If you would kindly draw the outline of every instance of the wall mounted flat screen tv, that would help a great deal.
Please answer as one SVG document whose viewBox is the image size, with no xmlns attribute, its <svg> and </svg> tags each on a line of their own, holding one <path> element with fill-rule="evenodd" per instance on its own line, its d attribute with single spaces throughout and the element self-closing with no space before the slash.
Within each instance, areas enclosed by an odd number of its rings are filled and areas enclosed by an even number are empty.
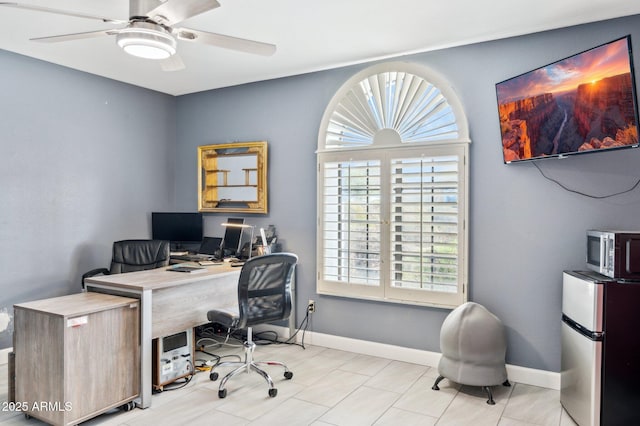
<svg viewBox="0 0 640 426">
<path fill-rule="evenodd" d="M 630 36 L 626 36 L 528 72 L 496 84 L 496 88 L 504 162 L 508 163 L 545 158 L 562 158 L 569 155 L 624 148 L 638 147 L 638 113 Z"/>
<path fill-rule="evenodd" d="M 180 212 L 152 212 L 152 238 L 159 240 L 166 240 L 170 241 L 172 245 L 179 246 L 185 243 L 200 243 L 203 238 L 203 218 L 202 213 Z"/>
</svg>

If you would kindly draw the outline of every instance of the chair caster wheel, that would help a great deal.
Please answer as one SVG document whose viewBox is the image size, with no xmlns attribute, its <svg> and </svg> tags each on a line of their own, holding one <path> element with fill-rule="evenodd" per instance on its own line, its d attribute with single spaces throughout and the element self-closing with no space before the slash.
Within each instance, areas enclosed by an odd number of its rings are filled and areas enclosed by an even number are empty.
<svg viewBox="0 0 640 426">
<path fill-rule="evenodd" d="M 126 412 L 133 410 L 135 407 L 135 403 L 131 401 L 119 407 L 121 409 Z"/>
<path fill-rule="evenodd" d="M 270 397 L 274 398 L 277 394 L 277 389 L 275 388 L 271 388 L 273 389 L 269 389 L 268 393 Z"/>
<path fill-rule="evenodd" d="M 218 396 L 220 399 L 224 399 L 225 398 L 227 394 L 227 390 L 225 389 L 223 389 L 218 391 Z"/>
<path fill-rule="evenodd" d="M 286 371 L 284 374 L 285 379 L 291 379 L 293 376 L 293 372 L 289 371 Z"/>
<path fill-rule="evenodd" d="M 214 381 L 218 379 L 219 375 L 217 372 L 212 372 L 209 377 L 211 381 Z"/>
</svg>

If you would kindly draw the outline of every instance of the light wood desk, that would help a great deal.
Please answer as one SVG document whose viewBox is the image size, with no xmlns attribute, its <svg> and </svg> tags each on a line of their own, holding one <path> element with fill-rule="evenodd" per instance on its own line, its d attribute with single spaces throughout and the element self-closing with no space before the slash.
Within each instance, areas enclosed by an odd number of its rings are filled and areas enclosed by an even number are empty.
<svg viewBox="0 0 640 426">
<path fill-rule="evenodd" d="M 85 282 L 87 291 L 98 292 L 138 298 L 140 302 L 140 331 L 141 343 L 140 396 L 137 403 L 140 408 L 147 408 L 151 405 L 152 383 L 152 339 L 173 334 L 207 323 L 207 311 L 216 308 L 238 307 L 237 286 L 241 267 L 232 267 L 225 263 L 207 267 L 207 271 L 203 273 L 188 273 L 168 271 L 166 267 L 152 270 L 87 278 Z"/>
</svg>

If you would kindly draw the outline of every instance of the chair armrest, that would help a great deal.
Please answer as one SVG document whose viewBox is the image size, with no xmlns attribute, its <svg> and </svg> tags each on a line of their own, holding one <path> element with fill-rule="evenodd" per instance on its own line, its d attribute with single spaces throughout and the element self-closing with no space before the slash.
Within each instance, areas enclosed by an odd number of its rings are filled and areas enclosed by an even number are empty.
<svg viewBox="0 0 640 426">
<path fill-rule="evenodd" d="M 85 279 L 91 277 L 96 276 L 101 274 L 105 275 L 109 275 L 110 273 L 109 269 L 103 268 L 96 268 L 98 269 L 94 269 L 87 272 L 82 275 L 81 283 L 83 291 L 85 288 Z"/>
</svg>

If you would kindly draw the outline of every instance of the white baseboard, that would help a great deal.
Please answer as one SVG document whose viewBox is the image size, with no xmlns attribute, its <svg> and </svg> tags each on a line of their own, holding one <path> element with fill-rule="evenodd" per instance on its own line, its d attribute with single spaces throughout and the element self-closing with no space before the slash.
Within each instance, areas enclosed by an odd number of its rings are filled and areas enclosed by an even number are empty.
<svg viewBox="0 0 640 426">
<path fill-rule="evenodd" d="M 506 367 L 509 380 L 515 382 L 520 383 L 556 390 L 560 390 L 560 373 L 543 370 L 534 369 L 520 366 L 507 364 Z"/>
<path fill-rule="evenodd" d="M 305 335 L 305 342 L 313 345 L 395 360 L 433 367 L 437 367 L 441 354 L 437 352 L 433 352 L 361 340 L 307 331 Z M 513 365 L 506 365 L 509 380 L 513 382 L 542 387 L 556 390 L 560 390 L 560 374 L 552 372 Z M 272 330 L 285 339 L 289 337 L 289 331 L 287 327 L 264 325 L 254 327 L 255 331 Z M 8 363 L 8 355 L 13 348 L 0 349 L 0 365 Z M 301 343 L 302 334 L 297 336 L 297 342 Z"/>
<path fill-rule="evenodd" d="M 0 365 L 7 364 L 8 362 L 8 357 L 9 353 L 13 351 L 13 348 L 7 348 L 5 349 L 0 349 Z"/>
<path fill-rule="evenodd" d="M 308 344 L 384 358 L 437 368 L 441 355 L 440 353 L 385 344 L 307 331 L 305 335 L 305 340 Z M 556 390 L 560 390 L 560 377 L 559 373 L 506 364 L 509 381 Z M 259 330 L 274 330 L 280 337 L 289 338 L 289 328 L 274 326 L 261 326 Z M 298 334 L 296 342 L 300 343 L 302 336 Z"/>
</svg>

